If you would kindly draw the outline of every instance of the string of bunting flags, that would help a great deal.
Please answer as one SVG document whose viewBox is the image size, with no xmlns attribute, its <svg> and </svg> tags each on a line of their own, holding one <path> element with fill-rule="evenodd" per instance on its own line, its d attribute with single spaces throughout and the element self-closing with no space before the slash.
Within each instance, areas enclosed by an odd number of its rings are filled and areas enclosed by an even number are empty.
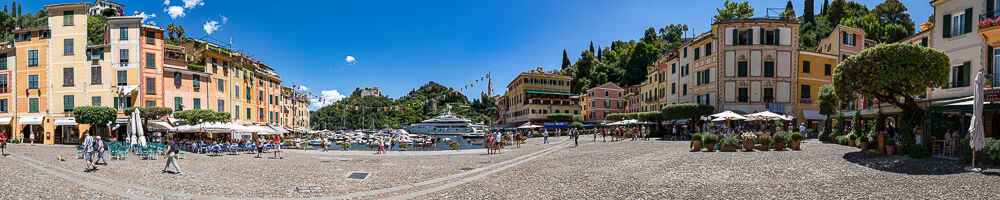
<svg viewBox="0 0 1000 200">
<path fill-rule="evenodd" d="M 333 106 L 336 106 L 346 110 L 358 110 L 367 111 L 369 110 L 377 112 L 386 112 L 398 110 L 415 106 L 423 105 L 427 103 L 439 101 L 445 98 L 449 98 L 458 95 L 462 92 L 475 88 L 476 84 L 491 78 L 489 73 L 480 76 L 480 79 L 471 81 L 468 85 L 463 85 L 463 87 L 448 93 L 424 100 L 417 101 L 416 103 L 410 103 L 403 107 L 403 105 L 385 106 L 369 106 L 351 105 L 352 102 L 347 103 L 338 101 L 333 103 Z M 316 99 L 320 102 L 325 102 L 328 100 L 323 96 L 315 94 L 310 91 L 303 91 L 299 90 L 311 99 Z M 293 87 L 297 90 L 297 85 L 293 83 Z M 483 85 L 482 83 L 477 85 Z"/>
</svg>

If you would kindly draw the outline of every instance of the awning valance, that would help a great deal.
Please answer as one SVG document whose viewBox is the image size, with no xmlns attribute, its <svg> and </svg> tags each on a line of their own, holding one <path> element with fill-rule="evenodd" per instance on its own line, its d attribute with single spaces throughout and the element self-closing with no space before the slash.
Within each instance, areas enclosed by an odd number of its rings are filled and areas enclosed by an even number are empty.
<svg viewBox="0 0 1000 200">
<path fill-rule="evenodd" d="M 818 110 L 803 110 L 803 117 L 808 120 L 825 120 L 827 116 L 820 114 Z"/>
<path fill-rule="evenodd" d="M 33 116 L 31 117 L 22 117 L 19 119 L 18 124 L 23 125 L 39 125 L 42 123 L 43 117 L 44 116 Z"/>
<path fill-rule="evenodd" d="M 12 117 L 0 117 L 0 125 L 9 125 L 12 120 Z"/>
<path fill-rule="evenodd" d="M 71 118 L 56 118 L 55 121 L 55 125 L 58 125 L 63 126 L 61 125 L 72 126 L 77 125 L 75 118 L 69 117 Z"/>
</svg>

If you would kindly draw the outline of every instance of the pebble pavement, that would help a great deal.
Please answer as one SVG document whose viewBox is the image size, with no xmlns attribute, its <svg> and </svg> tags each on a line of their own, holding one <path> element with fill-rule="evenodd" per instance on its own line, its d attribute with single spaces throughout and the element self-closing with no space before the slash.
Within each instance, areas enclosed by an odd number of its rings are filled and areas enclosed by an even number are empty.
<svg viewBox="0 0 1000 200">
<path fill-rule="evenodd" d="M 393 152 L 385 155 L 357 152 L 286 151 L 281 159 L 271 158 L 274 154 L 265 154 L 263 158 L 255 158 L 255 154 L 243 154 L 215 156 L 188 153 L 181 156 L 182 175 L 159 173 L 166 161 L 162 157 L 152 160 L 142 160 L 134 156 L 122 161 L 116 160 L 94 172 L 83 172 L 82 160 L 75 159 L 73 146 L 48 145 L 8 145 L 11 155 L 0 159 L 0 199 L 75 199 L 96 198 L 125 199 L 142 198 L 157 199 L 336 198 L 359 199 L 597 199 L 1000 199 L 1000 191 L 992 190 L 1000 180 L 1000 170 L 992 169 L 985 174 L 963 172 L 956 162 L 933 159 L 911 159 L 900 156 L 885 156 L 858 152 L 857 148 L 822 143 L 812 140 L 803 143 L 803 151 L 729 152 L 688 152 L 688 142 L 658 141 L 591 142 L 589 137 L 580 138 L 581 146 L 573 147 L 566 137 L 551 139 L 550 144 L 540 144 L 541 140 L 532 139 L 520 148 L 509 148 L 499 155 L 485 155 L 485 151 Z M 347 179 L 351 172 L 370 172 L 365 180 Z"/>
</svg>

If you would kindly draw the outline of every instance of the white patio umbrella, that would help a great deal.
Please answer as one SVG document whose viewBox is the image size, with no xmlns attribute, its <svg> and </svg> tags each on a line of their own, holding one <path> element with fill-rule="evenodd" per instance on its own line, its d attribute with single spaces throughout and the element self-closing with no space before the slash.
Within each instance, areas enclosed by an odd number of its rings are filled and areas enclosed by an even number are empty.
<svg viewBox="0 0 1000 200">
<path fill-rule="evenodd" d="M 978 171 L 980 170 L 975 168 L 975 152 L 980 150 L 985 146 L 984 137 L 984 129 L 982 117 L 984 98 L 984 90 L 983 90 L 985 79 L 982 71 L 978 72 L 972 85 L 974 94 L 973 113 L 972 121 L 968 130 L 970 134 L 970 145 L 973 150 L 972 163 L 971 170 Z"/>
<path fill-rule="evenodd" d="M 752 120 L 784 120 L 784 117 L 778 114 L 768 111 L 762 111 L 764 112 L 760 112 L 746 115 L 746 117 Z"/>
<path fill-rule="evenodd" d="M 145 139 L 142 125 L 140 116 L 140 112 L 139 109 L 135 109 L 130 120 L 130 124 L 134 130 L 133 131 L 137 139 L 136 139 L 139 145 L 145 147 L 146 145 L 146 139 Z"/>
<path fill-rule="evenodd" d="M 721 119 L 723 119 L 718 121 L 727 120 L 744 120 L 748 118 L 734 112 L 728 110 L 723 112 L 710 115 L 712 117 L 717 119 L 715 120 Z"/>
</svg>

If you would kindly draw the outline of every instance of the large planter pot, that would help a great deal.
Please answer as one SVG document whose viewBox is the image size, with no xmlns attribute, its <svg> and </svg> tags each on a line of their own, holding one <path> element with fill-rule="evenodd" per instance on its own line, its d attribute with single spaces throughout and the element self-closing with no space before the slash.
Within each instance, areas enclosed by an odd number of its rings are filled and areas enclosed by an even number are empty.
<svg viewBox="0 0 1000 200">
<path fill-rule="evenodd" d="M 702 147 L 701 142 L 702 141 L 692 141 L 692 150 L 695 151 L 700 151 Z"/>
<path fill-rule="evenodd" d="M 852 140 L 848 139 L 848 146 L 850 146 L 854 147 L 855 145 L 855 144 L 854 140 Z"/>
<path fill-rule="evenodd" d="M 772 145 L 766 145 L 762 144 L 757 148 L 762 151 L 766 151 L 770 150 L 770 146 Z"/>
<path fill-rule="evenodd" d="M 785 146 L 785 143 L 776 143 L 774 146 L 775 150 L 784 150 Z"/>
<path fill-rule="evenodd" d="M 831 134 L 829 142 L 830 141 L 832 143 L 837 143 L 836 138 L 836 136 L 832 135 Z"/>
<path fill-rule="evenodd" d="M 738 147 L 734 145 L 724 145 L 721 150 L 727 152 L 729 152 L 736 151 L 736 150 Z"/>
<path fill-rule="evenodd" d="M 863 151 L 866 150 L 869 144 L 867 143 L 869 142 L 862 142 L 859 144 L 859 148 Z"/>
<path fill-rule="evenodd" d="M 790 145 L 793 150 L 802 150 L 800 149 L 801 141 L 802 140 L 796 140 L 792 142 L 791 145 Z"/>
<path fill-rule="evenodd" d="M 714 150 L 714 146 L 716 145 L 712 144 L 707 144 L 705 145 L 706 151 L 707 152 L 713 152 Z"/>
<path fill-rule="evenodd" d="M 753 141 L 749 140 L 746 140 L 741 143 L 743 143 L 743 147 L 745 151 L 752 151 L 755 145 Z"/>
<path fill-rule="evenodd" d="M 886 155 L 893 155 L 895 151 L 895 146 L 891 145 L 887 145 L 886 148 Z"/>
</svg>

